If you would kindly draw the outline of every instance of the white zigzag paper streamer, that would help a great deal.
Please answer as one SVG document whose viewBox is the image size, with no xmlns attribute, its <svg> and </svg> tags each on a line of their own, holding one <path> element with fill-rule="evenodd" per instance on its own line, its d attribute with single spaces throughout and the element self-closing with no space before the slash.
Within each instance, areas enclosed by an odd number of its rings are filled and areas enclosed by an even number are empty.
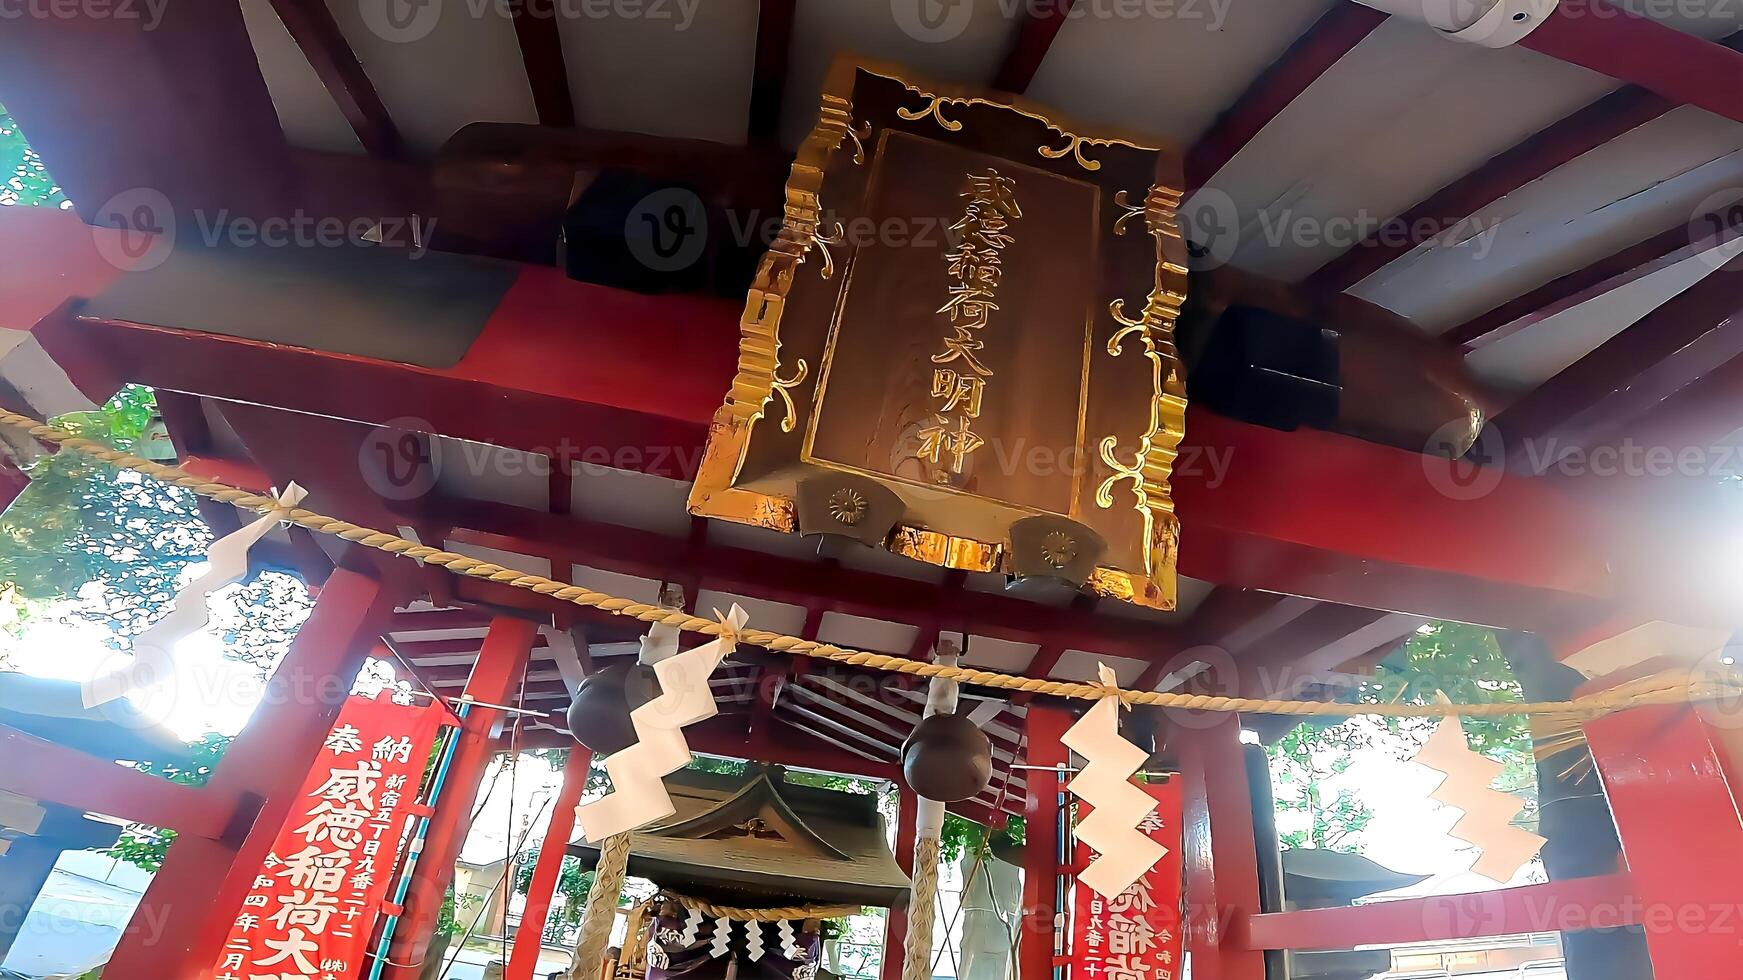
<svg viewBox="0 0 1743 980">
<path fill-rule="evenodd" d="M 752 962 L 760 961 L 765 952 L 762 930 L 762 923 L 751 921 L 745 923 L 745 927 L 747 939 L 747 951 Z"/>
<path fill-rule="evenodd" d="M 1145 751 L 1118 734 L 1120 698 L 1113 694 L 1097 701 L 1061 738 L 1061 743 L 1087 760 L 1083 769 L 1066 787 L 1072 794 L 1092 806 L 1094 811 L 1077 825 L 1076 835 L 1098 855 L 1078 877 L 1081 882 L 1106 898 L 1118 897 L 1168 852 L 1137 827 L 1156 806 L 1157 801 L 1130 780 L 1149 758 Z M 1101 684 L 1117 688 L 1117 676 L 1105 665 L 1098 665 Z"/>
<path fill-rule="evenodd" d="M 800 951 L 797 945 L 795 932 L 791 920 L 780 920 L 777 928 L 782 956 L 790 961 L 797 962 L 800 958 Z"/>
<path fill-rule="evenodd" d="M 1525 805 L 1518 797 L 1490 788 L 1505 766 L 1471 749 L 1459 718 L 1450 716 L 1435 729 L 1424 747 L 1411 761 L 1445 775 L 1429 798 L 1464 812 L 1447 835 L 1478 847 L 1482 852 L 1470 870 L 1505 885 L 1545 844 L 1547 839 L 1510 823 Z"/>
<path fill-rule="evenodd" d="M 703 920 L 703 915 L 700 910 L 692 908 L 688 910 L 680 940 L 680 945 L 687 948 L 692 946 L 696 943 Z"/>
<path fill-rule="evenodd" d="M 711 958 L 721 958 L 727 955 L 729 951 L 731 920 L 724 917 L 715 918 L 715 929 L 712 943 L 709 950 Z"/>
<path fill-rule="evenodd" d="M 673 814 L 675 809 L 662 781 L 665 776 L 688 765 L 692 758 L 682 728 L 717 715 L 717 705 L 708 679 L 735 644 L 724 637 L 652 664 L 661 694 L 633 710 L 630 717 L 638 742 L 607 757 L 605 764 L 613 789 L 601 799 L 577 806 L 577 816 L 587 840 L 595 843 Z M 732 633 L 742 629 L 748 616 L 736 603 L 722 621 Z"/>
<path fill-rule="evenodd" d="M 210 619 L 206 599 L 213 593 L 247 576 L 249 550 L 281 520 L 269 514 L 215 540 L 206 551 L 207 569 L 178 591 L 169 613 L 133 640 L 133 660 L 122 668 L 82 684 L 82 700 L 85 708 L 96 708 L 173 676 L 173 650 L 180 640 L 202 629 Z M 299 505 L 307 492 L 293 481 L 278 496 L 278 502 L 287 508 Z"/>
</svg>

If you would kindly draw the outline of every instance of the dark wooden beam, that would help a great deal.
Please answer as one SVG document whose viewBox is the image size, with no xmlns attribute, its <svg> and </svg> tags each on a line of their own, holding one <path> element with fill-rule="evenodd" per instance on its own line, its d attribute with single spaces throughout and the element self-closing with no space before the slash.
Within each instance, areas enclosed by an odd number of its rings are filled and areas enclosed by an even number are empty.
<svg viewBox="0 0 1743 980">
<path fill-rule="evenodd" d="M 1521 47 L 1647 88 L 1677 105 L 1693 105 L 1734 121 L 1743 121 L 1743 53 L 1676 28 L 1667 23 L 1637 14 L 1603 0 L 1586 0 L 1582 3 L 1561 5 L 1519 43 Z"/>
<path fill-rule="evenodd" d="M 1387 19 L 1387 14 L 1356 3 L 1340 3 L 1329 10 L 1227 108 L 1187 152 L 1185 165 L 1188 188 L 1203 186 L 1268 124 L 1315 81 Z"/>
<path fill-rule="evenodd" d="M 1677 104 L 1640 86 L 1628 85 L 1543 129 L 1446 186 L 1406 212 L 1385 223 L 1363 241 L 1324 265 L 1307 280 L 1310 286 L 1335 293 L 1348 289 L 1424 242 L 1450 230 L 1467 217 L 1575 159 L 1669 112 Z M 1720 43 L 1734 49 L 1743 45 L 1743 32 L 1734 33 Z"/>
<path fill-rule="evenodd" d="M 1595 431 L 1637 418 L 1659 402 L 1743 352 L 1743 292 L 1736 274 L 1743 269 L 1743 257 L 1738 257 L 1653 311 L 1509 406 L 1496 420 L 1512 463 L 1548 462 L 1549 439 L 1568 449 L 1584 445 Z"/>
<path fill-rule="evenodd" d="M 780 120 L 794 27 L 796 0 L 760 0 L 755 62 L 752 87 L 748 132 L 752 143 L 772 144 L 778 141 Z"/>
<path fill-rule="evenodd" d="M 1055 0 L 1055 2 L 1025 4 L 1020 7 L 1019 22 L 1013 44 L 995 76 L 992 87 L 999 90 L 1019 94 L 1025 93 L 1044 60 L 1051 45 L 1073 9 L 1077 0 Z"/>
<path fill-rule="evenodd" d="M 1734 208 L 1702 215 L 1618 251 L 1574 272 L 1568 273 L 1444 332 L 1441 337 L 1470 351 L 1505 338 L 1533 324 L 1717 246 L 1743 237 L 1743 211 Z"/>
<path fill-rule="evenodd" d="M 553 0 L 527 0 L 513 7 L 513 21 L 527 79 L 540 125 L 570 128 L 578 125 L 558 27 L 558 14 Z"/>
<path fill-rule="evenodd" d="M 389 113 L 327 5 L 321 0 L 270 0 L 280 19 L 349 123 L 364 149 L 372 155 L 388 158 L 401 157 L 404 151 L 403 141 Z"/>
</svg>

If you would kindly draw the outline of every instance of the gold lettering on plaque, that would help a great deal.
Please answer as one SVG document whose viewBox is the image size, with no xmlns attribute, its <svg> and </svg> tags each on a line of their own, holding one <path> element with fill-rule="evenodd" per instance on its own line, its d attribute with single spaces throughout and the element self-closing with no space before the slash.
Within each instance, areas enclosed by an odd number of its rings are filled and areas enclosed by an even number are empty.
<svg viewBox="0 0 1743 980">
<path fill-rule="evenodd" d="M 991 312 L 999 309 L 994 300 L 1002 272 L 1001 252 L 1016 241 L 1010 233 L 1010 222 L 1023 216 L 1015 195 L 1015 181 L 990 168 L 984 173 L 968 173 L 961 196 L 970 199 L 963 217 L 950 227 L 960 238 L 945 256 L 951 281 L 948 300 L 936 312 L 947 315 L 952 326 L 941 351 L 929 358 L 934 364 L 955 366 L 934 368 L 930 395 L 937 401 L 935 423 L 922 429 L 920 457 L 937 465 L 948 454 L 951 473 L 961 474 L 966 458 L 985 443 L 983 438 L 971 431 L 970 420 L 979 417 L 985 385 L 994 373 L 983 364 L 978 353 L 986 347 L 978 332 L 988 325 Z M 939 482 L 948 481 L 948 474 L 939 473 Z"/>
</svg>

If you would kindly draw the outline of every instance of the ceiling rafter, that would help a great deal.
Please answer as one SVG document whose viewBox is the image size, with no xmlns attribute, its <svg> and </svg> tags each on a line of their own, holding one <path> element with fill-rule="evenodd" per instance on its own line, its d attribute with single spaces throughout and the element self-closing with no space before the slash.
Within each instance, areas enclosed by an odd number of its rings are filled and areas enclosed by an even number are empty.
<svg viewBox="0 0 1743 980">
<path fill-rule="evenodd" d="M 526 76 L 540 125 L 570 128 L 578 125 L 562 46 L 555 0 L 528 0 L 513 6 L 513 21 Z"/>
<path fill-rule="evenodd" d="M 1021 6 L 1018 25 L 1013 42 L 991 84 L 994 89 L 1021 95 L 1027 90 L 1045 59 L 1053 42 L 1074 8 L 1076 0 L 1057 0 L 1049 3 L 1030 3 Z"/>
<path fill-rule="evenodd" d="M 1706 251 L 1743 237 L 1743 212 L 1731 209 L 1698 216 L 1688 224 L 1680 224 L 1645 240 L 1622 249 L 1583 268 L 1564 275 L 1445 331 L 1441 337 L 1470 351 L 1506 338 L 1533 324 Z"/>
<path fill-rule="evenodd" d="M 388 111 L 330 10 L 322 0 L 271 0 L 273 8 L 368 153 L 383 158 L 398 158 L 404 154 L 403 140 Z"/>
<path fill-rule="evenodd" d="M 1662 400 L 1743 353 L 1743 290 L 1738 289 L 1736 275 L 1743 270 L 1743 256 L 1732 260 L 1619 333 L 1509 406 L 1494 420 L 1505 440 L 1508 462 L 1522 465 L 1549 448 L 1549 439 L 1566 448 L 1580 447 L 1597 435 L 1641 416 Z"/>
<path fill-rule="evenodd" d="M 1412 251 L 1422 241 L 1434 238 L 1507 195 L 1677 107 L 1676 103 L 1637 85 L 1627 85 L 1599 99 L 1529 137 L 1446 186 L 1368 235 L 1366 239 L 1325 264 L 1308 278 L 1309 285 L 1328 292 L 1342 292 Z M 1719 42 L 1733 49 L 1743 46 L 1743 32 L 1736 32 Z M 1412 230 L 1408 236 L 1392 233 L 1399 228 Z"/>
<path fill-rule="evenodd" d="M 748 133 L 752 144 L 774 144 L 778 139 L 795 20 L 796 0 L 760 0 L 755 57 L 749 115 Z"/>
<path fill-rule="evenodd" d="M 1307 88 L 1385 21 L 1389 15 L 1357 3 L 1340 3 L 1327 12 L 1252 83 L 1215 121 L 1187 152 L 1185 166 L 1188 189 L 1202 187 L 1246 145 Z"/>
</svg>

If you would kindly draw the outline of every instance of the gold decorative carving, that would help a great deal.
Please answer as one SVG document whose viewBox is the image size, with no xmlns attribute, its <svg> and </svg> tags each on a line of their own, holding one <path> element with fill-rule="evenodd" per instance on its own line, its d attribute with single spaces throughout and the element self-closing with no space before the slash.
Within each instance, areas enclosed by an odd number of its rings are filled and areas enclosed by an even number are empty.
<svg viewBox="0 0 1743 980">
<path fill-rule="evenodd" d="M 1136 509 L 1143 515 L 1146 537 L 1154 542 L 1161 530 L 1167 539 L 1151 549 L 1149 563 L 1153 569 L 1159 551 L 1173 548 L 1178 525 L 1168 487 L 1172 469 L 1184 431 L 1186 400 L 1183 372 L 1172 332 L 1185 299 L 1184 293 L 1165 286 L 1164 275 L 1184 283 L 1186 268 L 1168 260 L 1167 239 L 1180 239 L 1177 221 L 1181 193 L 1167 187 L 1151 186 L 1143 209 L 1149 233 L 1157 240 L 1158 258 L 1157 276 L 1140 319 L 1125 315 L 1124 300 L 1116 299 L 1110 305 L 1110 314 L 1121 328 L 1111 335 L 1106 347 L 1110 356 L 1122 356 L 1124 339 L 1136 333 L 1143 341 L 1143 356 L 1150 362 L 1154 390 L 1149 427 L 1136 449 L 1131 464 L 1118 459 L 1118 438 L 1111 435 L 1100 440 L 1100 458 L 1114 472 L 1097 487 L 1096 502 L 1102 509 L 1114 506 L 1113 489 L 1120 482 L 1131 481 Z M 1118 204 L 1129 209 L 1122 192 L 1115 197 Z"/>
<path fill-rule="evenodd" d="M 1140 150 L 1155 152 L 1159 149 L 1118 138 L 1086 137 L 1073 132 L 1045 115 L 1015 103 L 998 102 L 977 96 L 938 94 L 904 82 L 908 90 L 928 100 L 924 107 L 917 109 L 900 108 L 896 114 L 904 120 L 916 121 L 930 117 L 948 132 L 960 132 L 964 126 L 961 121 L 947 118 L 943 113 L 944 106 L 987 106 L 1018 113 L 1038 121 L 1068 140 L 1064 147 L 1038 146 L 1037 153 L 1047 159 L 1062 159 L 1069 155 L 1084 169 L 1091 172 L 1101 170 L 1102 164 L 1085 156 L 1084 146 L 1124 146 Z"/>
<path fill-rule="evenodd" d="M 789 391 L 806 380 L 808 373 L 808 363 L 803 359 L 798 359 L 795 365 L 797 371 L 791 379 L 782 379 L 777 376 L 772 381 L 773 392 L 779 396 L 784 403 L 785 413 L 780 425 L 782 432 L 792 432 L 795 426 L 796 410 Z"/>
<path fill-rule="evenodd" d="M 831 231 L 826 234 L 821 231 L 814 231 L 814 241 L 823 260 L 820 274 L 822 279 L 832 279 L 836 268 L 831 246 L 839 246 L 845 243 L 845 232 L 840 222 L 835 222 Z"/>
<path fill-rule="evenodd" d="M 864 495 L 850 487 L 843 487 L 836 490 L 828 499 L 828 509 L 831 516 L 839 522 L 850 526 L 857 525 L 864 517 L 870 506 Z"/>
<path fill-rule="evenodd" d="M 1070 536 L 1060 531 L 1052 531 L 1043 537 L 1041 544 L 1041 557 L 1050 567 L 1063 569 L 1077 558 L 1077 544 Z"/>
<path fill-rule="evenodd" d="M 1115 195 L 1114 200 L 1116 205 L 1122 212 L 1115 222 L 1113 228 L 1113 234 L 1117 236 L 1123 236 L 1126 230 L 1126 226 L 1132 218 L 1146 213 L 1146 207 L 1142 204 L 1133 204 L 1129 202 L 1128 191 L 1120 190 Z"/>
<path fill-rule="evenodd" d="M 846 136 L 853 141 L 854 149 L 853 161 L 857 165 L 862 165 L 866 162 L 865 141 L 870 139 L 874 128 L 868 123 L 863 123 L 858 126 L 849 125 Z"/>
</svg>

